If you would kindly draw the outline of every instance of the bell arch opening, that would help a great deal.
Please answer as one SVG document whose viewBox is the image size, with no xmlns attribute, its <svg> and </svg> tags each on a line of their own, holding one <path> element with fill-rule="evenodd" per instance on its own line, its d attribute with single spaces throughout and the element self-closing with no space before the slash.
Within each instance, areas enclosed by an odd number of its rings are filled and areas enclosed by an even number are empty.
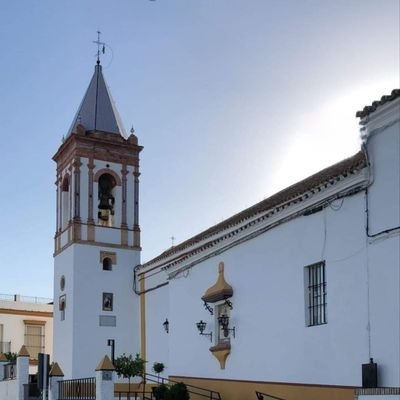
<svg viewBox="0 0 400 400">
<path fill-rule="evenodd" d="M 99 225 L 106 226 L 110 227 L 113 226 L 113 221 L 115 198 L 115 188 L 117 184 L 115 178 L 111 174 L 107 173 L 103 173 L 98 180 L 98 221 Z"/>
<path fill-rule="evenodd" d="M 69 175 L 65 175 L 62 181 L 61 188 L 61 229 L 64 230 L 68 225 L 70 218 L 70 179 Z"/>
</svg>

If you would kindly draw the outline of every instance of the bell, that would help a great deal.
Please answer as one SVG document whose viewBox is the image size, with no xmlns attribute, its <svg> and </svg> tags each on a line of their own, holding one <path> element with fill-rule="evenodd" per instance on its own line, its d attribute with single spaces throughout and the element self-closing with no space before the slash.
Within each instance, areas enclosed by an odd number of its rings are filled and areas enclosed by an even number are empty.
<svg viewBox="0 0 400 400">
<path fill-rule="evenodd" d="M 112 208 L 112 204 L 111 206 L 112 201 L 111 197 L 109 195 L 105 194 L 101 194 L 98 208 L 101 210 L 111 210 Z"/>
<path fill-rule="evenodd" d="M 103 221 L 108 221 L 109 219 L 109 214 L 108 210 L 100 210 L 98 214 L 98 218 Z"/>
<path fill-rule="evenodd" d="M 108 203 L 105 199 L 100 199 L 99 206 L 97 207 L 101 210 L 106 210 L 110 209 L 110 207 Z"/>
</svg>

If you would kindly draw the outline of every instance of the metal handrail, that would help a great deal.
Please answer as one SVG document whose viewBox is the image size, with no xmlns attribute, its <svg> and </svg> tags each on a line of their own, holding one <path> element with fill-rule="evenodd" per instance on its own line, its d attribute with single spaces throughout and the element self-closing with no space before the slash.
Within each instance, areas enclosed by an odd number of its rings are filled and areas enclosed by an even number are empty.
<svg viewBox="0 0 400 400">
<path fill-rule="evenodd" d="M 0 293 L 0 301 L 21 302 L 37 304 L 51 304 L 54 300 L 50 298 L 31 296 L 26 296 L 14 294 L 8 294 Z"/>
<path fill-rule="evenodd" d="M 193 385 L 185 383 L 189 393 L 192 394 L 203 397 L 210 400 L 222 400 L 220 393 L 212 390 L 207 389 Z M 145 373 L 145 379 L 151 382 L 165 384 L 169 385 L 170 384 L 180 383 L 180 381 L 173 380 L 160 376 L 148 373 Z M 199 391 L 202 391 L 206 393 L 199 393 Z"/>
<path fill-rule="evenodd" d="M 152 400 L 154 399 L 153 394 L 152 392 L 146 391 L 145 392 L 141 391 L 114 391 L 114 398 L 120 400 L 126 399 L 129 400 Z M 146 396 L 149 395 L 149 397 Z"/>
<path fill-rule="evenodd" d="M 255 391 L 256 395 L 258 400 L 264 400 L 265 395 L 268 398 L 278 400 L 286 400 L 286 399 L 269 394 L 257 391 Z"/>
</svg>

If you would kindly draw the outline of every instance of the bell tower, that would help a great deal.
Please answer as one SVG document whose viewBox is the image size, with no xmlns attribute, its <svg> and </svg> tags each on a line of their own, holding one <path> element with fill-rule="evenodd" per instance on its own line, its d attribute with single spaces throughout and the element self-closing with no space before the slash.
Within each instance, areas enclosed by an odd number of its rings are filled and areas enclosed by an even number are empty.
<svg viewBox="0 0 400 400">
<path fill-rule="evenodd" d="M 108 352 L 107 341 L 113 338 L 117 355 L 123 353 L 134 354 L 139 351 L 139 334 L 138 299 L 133 290 L 133 268 L 140 263 L 139 190 L 139 154 L 142 149 L 133 133 L 127 135 L 104 78 L 101 65 L 98 59 L 92 79 L 65 138 L 53 158 L 57 165 L 56 183 L 57 193 L 54 276 L 54 361 L 59 363 L 67 379 L 92 376 L 99 360 Z"/>
</svg>

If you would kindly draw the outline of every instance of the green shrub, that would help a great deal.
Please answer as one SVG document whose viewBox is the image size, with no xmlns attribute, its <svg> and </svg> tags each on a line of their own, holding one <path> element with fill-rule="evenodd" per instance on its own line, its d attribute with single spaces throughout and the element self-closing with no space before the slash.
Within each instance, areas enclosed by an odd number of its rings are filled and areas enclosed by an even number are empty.
<svg viewBox="0 0 400 400">
<path fill-rule="evenodd" d="M 159 374 L 163 372 L 165 367 L 164 364 L 159 362 L 155 362 L 153 365 L 153 371 L 158 374 Z"/>
<path fill-rule="evenodd" d="M 17 353 L 8 352 L 4 354 L 6 358 L 9 362 L 15 362 L 17 357 Z"/>
<path fill-rule="evenodd" d="M 165 384 L 161 384 L 161 385 L 154 387 L 153 388 L 153 394 L 156 400 L 166 400 L 169 398 L 168 395 L 169 389 Z"/>
<path fill-rule="evenodd" d="M 190 398 L 189 393 L 187 387 L 184 383 L 180 382 L 173 385 L 169 388 L 167 400 L 189 400 Z"/>
</svg>

